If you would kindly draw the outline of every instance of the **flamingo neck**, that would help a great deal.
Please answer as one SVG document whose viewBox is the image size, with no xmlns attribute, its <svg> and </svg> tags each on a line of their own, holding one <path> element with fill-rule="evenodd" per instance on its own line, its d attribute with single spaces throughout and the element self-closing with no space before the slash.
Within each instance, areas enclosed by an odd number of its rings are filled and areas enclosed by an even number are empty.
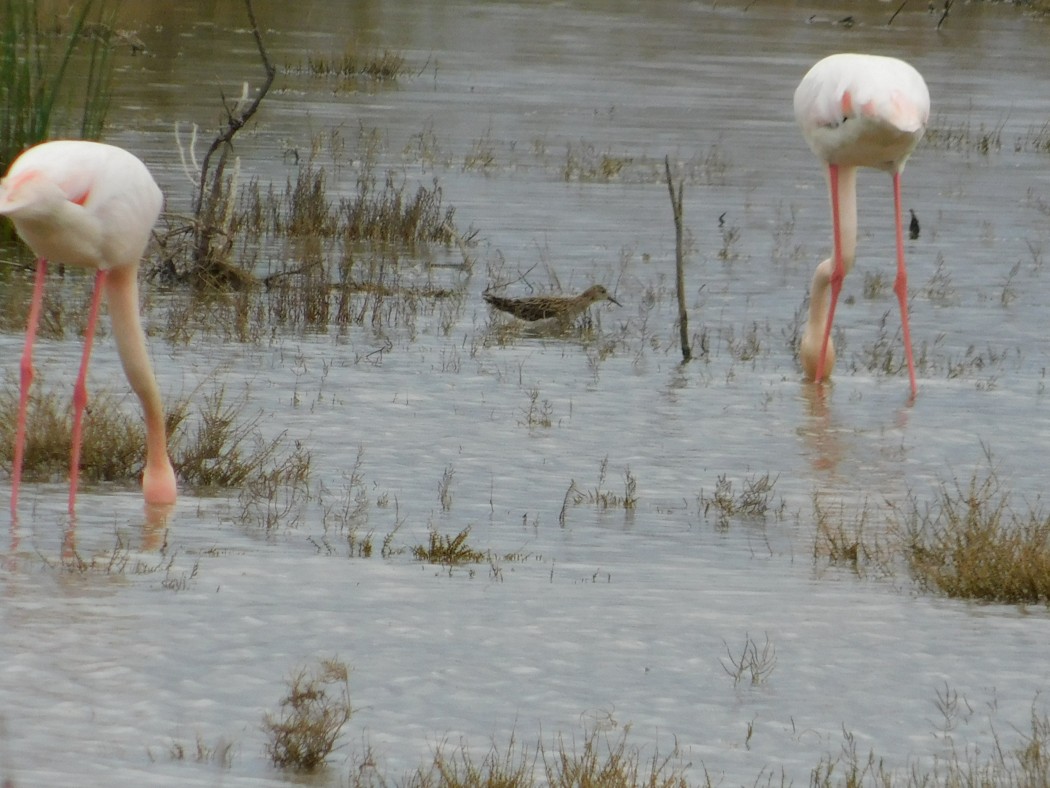
<svg viewBox="0 0 1050 788">
<path fill-rule="evenodd" d="M 833 228 L 833 258 L 838 257 L 842 262 L 844 276 L 849 273 L 854 264 L 857 244 L 857 217 L 856 194 L 857 167 L 842 165 L 829 165 L 827 172 L 829 192 L 829 201 L 832 210 Z M 832 189 L 832 179 L 837 179 L 837 188 Z M 833 219 L 837 213 L 837 220 Z"/>
<path fill-rule="evenodd" d="M 828 164 L 827 175 L 833 234 L 833 247 L 832 256 L 818 264 L 811 281 L 809 314 L 800 345 L 800 359 L 806 377 L 814 380 L 829 377 L 835 361 L 835 350 L 830 331 L 836 278 L 839 286 L 852 267 L 855 259 L 857 231 L 856 192 L 856 167 L 834 164 Z M 826 336 L 827 343 L 823 364 L 820 362 Z"/>
<path fill-rule="evenodd" d="M 816 380 L 820 352 L 830 310 L 831 294 L 831 282 L 834 265 L 833 258 L 827 258 L 816 267 L 811 284 L 810 291 L 809 314 L 800 343 L 800 359 L 806 379 Z M 828 377 L 834 365 L 835 355 L 834 342 L 829 338 L 825 361 L 823 377 Z"/>
</svg>

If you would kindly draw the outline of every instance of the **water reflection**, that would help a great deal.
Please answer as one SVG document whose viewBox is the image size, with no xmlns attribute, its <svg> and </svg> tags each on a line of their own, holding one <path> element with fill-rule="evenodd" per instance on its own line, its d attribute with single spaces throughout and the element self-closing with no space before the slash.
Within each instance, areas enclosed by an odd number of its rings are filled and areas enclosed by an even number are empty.
<svg viewBox="0 0 1050 788">
<path fill-rule="evenodd" d="M 805 421 L 798 431 L 803 436 L 811 464 L 814 470 L 834 476 L 837 472 L 843 451 L 840 430 L 833 420 L 829 410 L 828 401 L 830 393 L 828 384 L 812 381 L 802 381 L 800 389 L 801 399 L 804 405 Z"/>
</svg>

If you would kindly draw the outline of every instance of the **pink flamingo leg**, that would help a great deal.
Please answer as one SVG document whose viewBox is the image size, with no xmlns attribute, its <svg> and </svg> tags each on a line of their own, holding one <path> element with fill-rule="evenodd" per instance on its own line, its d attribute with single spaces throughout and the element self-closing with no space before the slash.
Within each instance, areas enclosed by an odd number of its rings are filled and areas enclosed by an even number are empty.
<svg viewBox="0 0 1050 788">
<path fill-rule="evenodd" d="M 74 389 L 73 401 L 74 411 L 70 473 L 70 486 L 68 508 L 70 514 L 74 513 L 79 473 L 82 436 L 82 425 L 83 415 L 88 399 L 86 380 L 103 288 L 107 271 L 99 269 L 96 273 L 94 290 L 85 333 L 85 340 L 80 368 Z"/>
<path fill-rule="evenodd" d="M 819 382 L 824 381 L 826 356 L 838 298 L 844 281 L 845 273 L 842 251 L 840 223 L 839 184 L 839 167 L 834 164 L 828 164 L 829 176 L 830 199 L 832 211 L 833 233 L 833 270 L 830 282 L 831 292 L 831 300 L 820 353 L 818 359 L 814 381 Z"/>
<path fill-rule="evenodd" d="M 20 364 L 20 394 L 14 452 L 10 508 L 13 519 L 17 512 L 17 503 L 23 466 L 28 394 L 34 376 L 32 360 L 34 343 L 38 325 L 48 262 L 42 258 L 37 261 L 37 266 L 33 293 L 30 306 L 24 348 Z"/>
<path fill-rule="evenodd" d="M 917 391 L 914 361 L 911 342 L 907 303 L 907 278 L 904 251 L 900 177 L 900 170 L 893 172 L 893 184 L 896 227 L 896 242 L 898 269 L 894 287 L 900 305 L 903 340 L 908 366 L 911 390 L 911 399 L 915 398 Z"/>
</svg>

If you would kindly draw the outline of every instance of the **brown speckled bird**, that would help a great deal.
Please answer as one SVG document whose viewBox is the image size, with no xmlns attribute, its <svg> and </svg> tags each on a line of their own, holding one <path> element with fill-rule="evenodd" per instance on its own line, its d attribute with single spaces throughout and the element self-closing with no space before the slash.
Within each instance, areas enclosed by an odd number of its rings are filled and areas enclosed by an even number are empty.
<svg viewBox="0 0 1050 788">
<path fill-rule="evenodd" d="M 525 321 L 555 320 L 566 323 L 574 319 L 595 302 L 606 300 L 620 306 L 622 305 L 601 285 L 595 285 L 575 296 L 540 296 L 517 298 L 510 298 L 493 295 L 487 292 L 483 294 L 484 299 L 492 306 Z"/>
</svg>

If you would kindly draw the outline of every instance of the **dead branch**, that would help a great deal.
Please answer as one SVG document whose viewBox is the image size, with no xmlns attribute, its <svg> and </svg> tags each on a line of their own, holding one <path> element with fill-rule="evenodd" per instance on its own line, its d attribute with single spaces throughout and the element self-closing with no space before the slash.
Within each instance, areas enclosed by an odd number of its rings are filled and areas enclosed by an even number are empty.
<svg viewBox="0 0 1050 788">
<path fill-rule="evenodd" d="M 947 18 L 949 14 L 951 7 L 953 3 L 953 0 L 945 0 L 943 8 L 943 12 L 941 16 L 938 21 L 935 29 L 939 30 Z"/>
<path fill-rule="evenodd" d="M 686 306 L 684 276 L 683 223 L 683 209 L 682 211 L 684 182 L 679 180 L 677 194 L 675 189 L 669 162 L 669 157 L 665 155 L 665 164 L 666 176 L 672 206 L 675 229 L 676 251 L 676 284 L 678 304 L 680 339 L 684 364 L 691 360 L 691 351 L 689 343 L 688 320 Z"/>
<path fill-rule="evenodd" d="M 228 230 L 233 195 L 225 192 L 234 179 L 226 179 L 225 172 L 234 137 L 254 115 L 275 79 L 276 69 L 268 55 L 259 30 L 251 0 L 245 0 L 250 25 L 265 71 L 265 80 L 253 99 L 249 100 L 249 85 L 245 83 L 240 97 L 232 103 L 222 96 L 226 117 L 225 127 L 220 130 L 210 145 L 202 160 L 194 207 L 194 231 L 192 259 L 196 275 L 211 281 L 224 280 L 234 273 L 228 259 L 233 243 Z M 212 167 L 214 154 L 218 154 L 216 164 Z M 245 272 L 235 272 L 240 277 Z"/>
<path fill-rule="evenodd" d="M 256 20 L 251 0 L 244 0 L 251 27 L 251 31 L 263 62 L 266 78 L 255 98 L 249 103 L 245 103 L 246 95 L 236 102 L 228 103 L 223 95 L 223 101 L 227 116 L 226 126 L 211 143 L 202 161 L 198 195 L 195 205 L 195 213 L 199 214 L 204 203 L 204 196 L 208 183 L 208 173 L 212 156 L 220 147 L 229 145 L 237 133 L 256 112 L 275 79 L 276 68 L 267 54 Z M 221 175 L 225 165 L 225 150 L 212 180 L 213 194 L 221 180 Z"/>
</svg>

